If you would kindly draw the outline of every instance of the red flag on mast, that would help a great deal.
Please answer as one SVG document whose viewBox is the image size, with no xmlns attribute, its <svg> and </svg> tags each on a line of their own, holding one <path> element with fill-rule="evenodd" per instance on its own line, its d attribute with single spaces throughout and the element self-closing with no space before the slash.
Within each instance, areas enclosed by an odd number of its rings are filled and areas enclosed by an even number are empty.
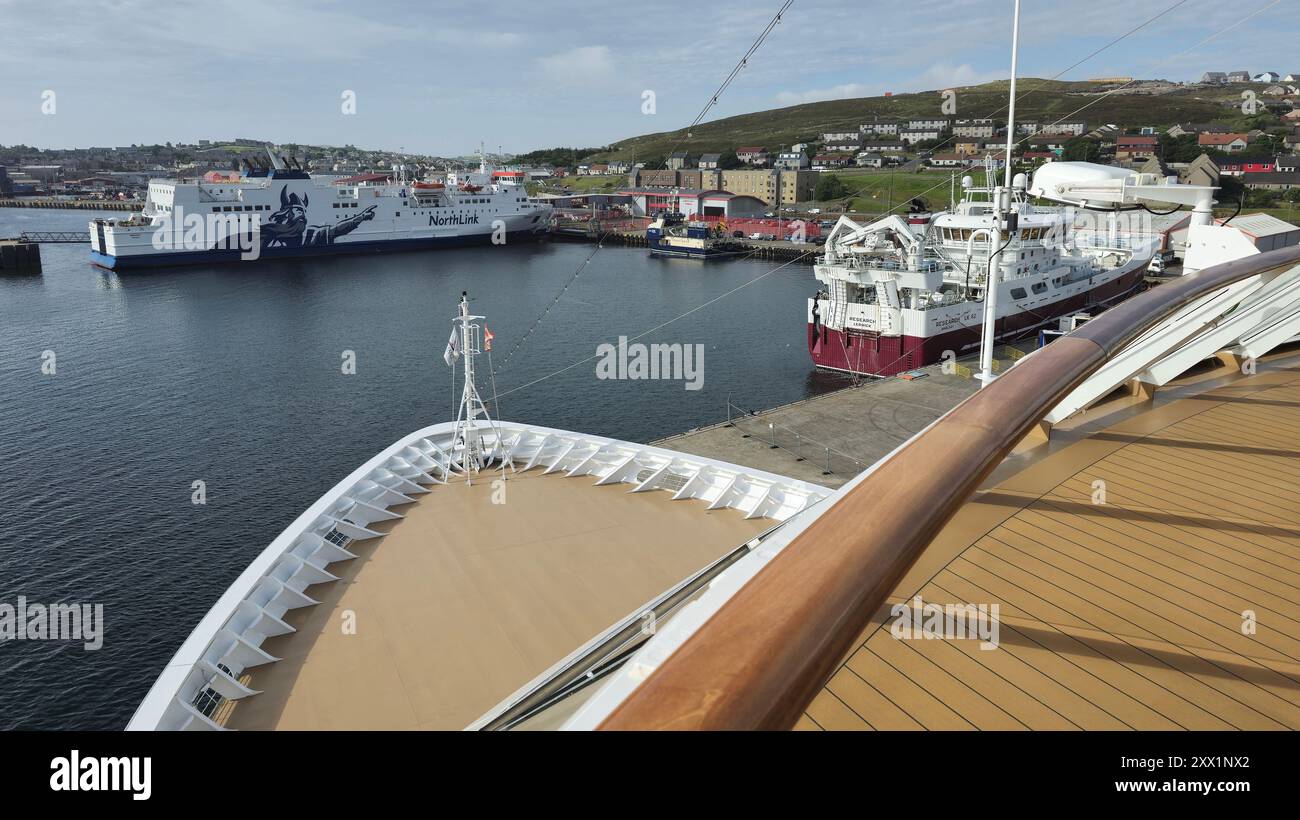
<svg viewBox="0 0 1300 820">
<path fill-rule="evenodd" d="M 484 347 L 485 351 L 490 351 L 492 348 L 492 340 L 494 339 L 494 335 L 485 324 L 484 327 Z"/>
</svg>

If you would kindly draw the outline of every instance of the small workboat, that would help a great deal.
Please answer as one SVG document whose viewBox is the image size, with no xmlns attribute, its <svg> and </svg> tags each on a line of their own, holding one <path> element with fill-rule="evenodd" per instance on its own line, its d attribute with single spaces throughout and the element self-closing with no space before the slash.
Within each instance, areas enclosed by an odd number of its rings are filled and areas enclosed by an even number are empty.
<svg viewBox="0 0 1300 820">
<path fill-rule="evenodd" d="M 695 222 L 667 226 L 663 218 L 658 218 L 646 230 L 647 245 L 652 256 L 710 259 L 732 257 L 750 252 L 750 248 L 743 243 L 727 238 L 722 230 L 712 228 L 705 223 Z"/>
</svg>

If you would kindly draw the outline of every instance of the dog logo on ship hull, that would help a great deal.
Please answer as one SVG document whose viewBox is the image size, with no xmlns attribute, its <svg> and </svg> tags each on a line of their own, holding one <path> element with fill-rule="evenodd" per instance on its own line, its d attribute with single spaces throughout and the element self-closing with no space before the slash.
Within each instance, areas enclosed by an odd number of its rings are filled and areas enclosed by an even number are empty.
<svg viewBox="0 0 1300 820">
<path fill-rule="evenodd" d="M 337 238 L 352 232 L 362 223 L 374 219 L 376 205 L 369 206 L 360 212 L 330 225 L 307 225 L 308 194 L 304 193 L 301 197 L 296 193 L 289 193 L 285 185 L 280 192 L 281 208 L 269 216 L 261 229 L 263 247 L 269 248 L 282 247 L 289 248 L 332 245 Z"/>
</svg>

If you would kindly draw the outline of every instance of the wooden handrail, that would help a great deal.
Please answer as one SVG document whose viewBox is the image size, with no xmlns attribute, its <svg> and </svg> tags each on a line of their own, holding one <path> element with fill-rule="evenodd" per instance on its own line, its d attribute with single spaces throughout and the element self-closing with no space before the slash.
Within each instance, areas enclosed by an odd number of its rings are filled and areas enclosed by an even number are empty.
<svg viewBox="0 0 1300 820">
<path fill-rule="evenodd" d="M 919 555 L 1006 455 L 1052 408 L 1134 338 L 1198 298 L 1253 275 L 1300 265 L 1300 247 L 1260 254 L 1202 270 L 1133 297 L 1021 361 L 993 383 L 975 393 L 869 473 L 807 527 L 674 652 L 601 723 L 601 730 L 687 729 L 782 729 L 791 727 L 848 652 Z"/>
</svg>

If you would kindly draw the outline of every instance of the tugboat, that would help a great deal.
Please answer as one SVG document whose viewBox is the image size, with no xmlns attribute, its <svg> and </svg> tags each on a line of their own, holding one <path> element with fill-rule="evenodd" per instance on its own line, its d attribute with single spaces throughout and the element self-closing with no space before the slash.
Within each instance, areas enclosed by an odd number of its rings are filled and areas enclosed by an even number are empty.
<svg viewBox="0 0 1300 820">
<path fill-rule="evenodd" d="M 750 252 L 748 245 L 726 238 L 724 227 L 714 228 L 703 222 L 691 222 L 673 225 L 668 225 L 661 215 L 646 230 L 647 242 L 651 256 L 703 259 L 714 259 L 738 256 Z"/>
</svg>

